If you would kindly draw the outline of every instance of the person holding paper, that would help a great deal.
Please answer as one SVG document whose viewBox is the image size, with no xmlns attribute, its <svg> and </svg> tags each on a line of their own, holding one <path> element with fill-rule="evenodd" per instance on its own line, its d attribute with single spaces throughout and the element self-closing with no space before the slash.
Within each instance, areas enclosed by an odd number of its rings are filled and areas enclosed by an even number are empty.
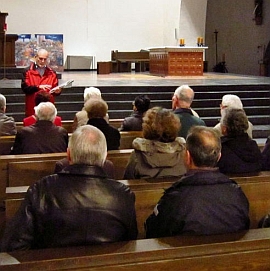
<svg viewBox="0 0 270 271">
<path fill-rule="evenodd" d="M 56 73 L 53 69 L 48 66 L 48 62 L 49 52 L 44 49 L 39 49 L 35 57 L 35 61 L 31 63 L 29 67 L 26 68 L 23 74 L 23 78 L 22 80 L 21 87 L 26 96 L 25 97 L 25 113 L 26 117 L 34 114 L 34 108 L 35 104 L 34 100 L 35 96 L 35 93 L 41 90 L 46 90 L 44 91 L 50 92 L 50 90 L 54 88 L 52 101 L 54 104 L 54 96 L 60 95 L 62 88 L 58 87 L 58 81 Z"/>
</svg>

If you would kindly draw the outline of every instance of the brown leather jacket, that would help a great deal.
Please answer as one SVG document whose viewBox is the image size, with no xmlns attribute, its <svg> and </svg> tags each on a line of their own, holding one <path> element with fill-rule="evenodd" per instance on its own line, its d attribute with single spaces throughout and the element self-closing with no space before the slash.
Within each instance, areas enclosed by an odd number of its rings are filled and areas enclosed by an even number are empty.
<svg viewBox="0 0 270 271">
<path fill-rule="evenodd" d="M 66 169 L 60 173 L 45 177 L 33 185 L 29 187 L 25 199 L 13 220 L 7 226 L 2 242 L 2 251 L 9 251 L 16 250 L 71 246 L 88 245 L 129 240 L 137 238 L 137 226 L 135 208 L 135 196 L 126 185 L 111 179 L 107 178 L 101 167 L 82 165 L 70 165 Z"/>
</svg>

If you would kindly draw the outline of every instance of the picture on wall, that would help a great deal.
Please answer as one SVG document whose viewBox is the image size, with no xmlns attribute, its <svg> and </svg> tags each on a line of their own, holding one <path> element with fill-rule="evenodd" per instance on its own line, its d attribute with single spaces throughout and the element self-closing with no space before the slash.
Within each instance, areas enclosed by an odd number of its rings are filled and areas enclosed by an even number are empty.
<svg viewBox="0 0 270 271">
<path fill-rule="evenodd" d="M 60 72 L 64 70 L 63 61 L 63 34 L 18 34 L 18 39 L 15 44 L 15 63 L 17 67 L 25 67 L 30 65 L 30 61 L 34 61 L 34 57 L 39 49 L 42 48 L 46 49 L 50 54 L 49 60 L 49 64 L 55 71 Z"/>
</svg>

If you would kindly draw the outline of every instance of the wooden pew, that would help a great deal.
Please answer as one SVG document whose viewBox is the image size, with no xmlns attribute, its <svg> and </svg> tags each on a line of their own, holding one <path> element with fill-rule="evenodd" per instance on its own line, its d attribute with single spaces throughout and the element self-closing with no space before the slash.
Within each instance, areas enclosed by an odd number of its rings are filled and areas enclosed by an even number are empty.
<svg viewBox="0 0 270 271">
<path fill-rule="evenodd" d="M 0 201 L 3 201 L 5 198 L 5 191 L 6 187 L 11 186 L 30 185 L 41 178 L 54 172 L 55 162 L 65 157 L 66 157 L 66 153 L 51 153 L 47 154 L 37 154 L 15 155 L 6 155 L 0 156 Z M 108 155 L 107 158 L 113 162 L 115 170 L 115 179 L 122 179 L 124 174 L 125 169 L 131 153 L 134 150 L 130 149 L 123 150 L 118 150 L 108 151 Z"/>
<path fill-rule="evenodd" d="M 138 238 L 144 238 L 144 223 L 147 218 L 152 212 L 156 204 L 162 195 L 165 189 L 171 186 L 178 178 L 172 178 L 170 179 L 161 179 L 149 180 L 145 179 L 137 180 L 121 180 L 119 181 L 129 186 L 134 193 L 135 193 L 136 199 L 135 205 L 137 218 L 138 228 L 139 233 Z M 241 179 L 235 179 L 241 186 L 249 201 L 250 205 L 250 212 L 251 228 L 257 228 L 259 220 L 270 211 L 270 178 L 266 179 L 263 177 L 250 177 L 249 181 Z M 28 186 L 22 187 L 7 187 L 6 192 L 7 192 L 6 209 L 6 215 L 7 219 L 12 217 L 20 204 L 20 202 L 24 197 L 24 196 Z"/>
<path fill-rule="evenodd" d="M 69 132 L 67 133 L 71 133 L 73 132 L 72 128 L 73 120 L 62 120 L 62 127 L 63 127 Z M 111 125 L 116 128 L 120 128 L 123 121 L 123 119 L 110 119 L 109 121 L 110 125 Z M 23 122 L 16 122 L 17 131 L 18 130 L 20 130 L 23 126 Z"/>
<path fill-rule="evenodd" d="M 269 258 L 270 248 L 270 233 L 268 229 L 257 229 L 244 232 L 231 234 L 208 236 L 181 236 L 120 242 L 103 245 L 76 247 L 56 248 L 22 251 L 15 251 L 7 253 L 0 253 L 1 270 L 10 271 L 18 270 L 23 271 L 30 270 L 34 271 L 59 270 L 69 270 L 116 271 L 138 271 L 142 270 L 153 271 L 161 270 L 182 271 L 206 271 L 217 270 L 221 271 L 250 270 L 255 271 L 270 270 L 270 264 Z"/>
<path fill-rule="evenodd" d="M 138 137 L 142 137 L 142 131 L 121 131 L 120 134 L 121 138 L 120 139 L 120 149 L 131 149 L 133 148 L 132 143 L 134 139 Z"/>
<path fill-rule="evenodd" d="M 146 51 L 122 52 L 117 50 L 111 52 L 112 73 L 113 72 L 131 72 L 131 63 L 135 63 L 135 71 L 138 72 L 142 72 L 146 71 L 149 66 L 149 53 L 150 52 Z"/>
<path fill-rule="evenodd" d="M 142 131 L 120 131 L 120 148 L 118 149 L 126 149 L 133 148 L 132 145 L 133 140 L 137 137 L 142 137 Z M 10 135 L 12 136 L 0 136 L 0 155 L 9 155 L 14 143 L 15 139 L 15 135 Z M 73 133 L 69 133 L 69 138 L 72 134 Z"/>
</svg>

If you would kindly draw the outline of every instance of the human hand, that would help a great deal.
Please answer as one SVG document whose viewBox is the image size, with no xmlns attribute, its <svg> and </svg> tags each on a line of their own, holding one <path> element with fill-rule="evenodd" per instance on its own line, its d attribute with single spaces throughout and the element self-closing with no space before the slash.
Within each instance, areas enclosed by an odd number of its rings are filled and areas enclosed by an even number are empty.
<svg viewBox="0 0 270 271">
<path fill-rule="evenodd" d="M 58 87 L 56 88 L 55 88 L 53 92 L 57 94 L 61 93 L 62 89 L 63 88 Z"/>
<path fill-rule="evenodd" d="M 46 90 L 50 90 L 52 86 L 50 85 L 39 85 L 39 89 Z"/>
</svg>

